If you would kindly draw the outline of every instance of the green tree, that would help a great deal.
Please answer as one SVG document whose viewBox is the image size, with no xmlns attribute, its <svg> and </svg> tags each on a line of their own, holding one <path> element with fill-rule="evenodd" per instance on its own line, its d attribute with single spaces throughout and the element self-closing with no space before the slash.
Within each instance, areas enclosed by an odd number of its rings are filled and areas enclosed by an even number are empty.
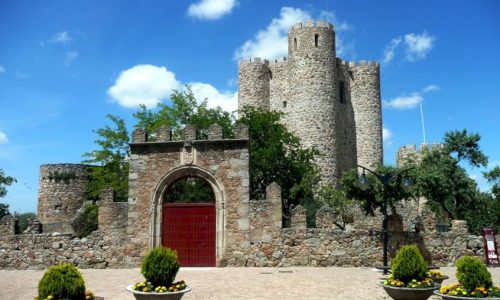
<svg viewBox="0 0 500 300">
<path fill-rule="evenodd" d="M 445 134 L 443 146 L 430 149 L 425 151 L 422 160 L 414 172 L 416 179 L 417 186 L 421 195 L 427 198 L 427 204 L 432 211 L 445 216 L 451 219 L 464 219 L 468 211 L 474 210 L 479 194 L 476 182 L 468 176 L 467 171 L 459 164 L 468 162 L 472 166 L 486 166 L 487 162 L 487 158 L 479 148 L 480 135 L 476 134 L 468 134 L 466 130 L 449 132 Z"/>
<path fill-rule="evenodd" d="M 355 201 L 347 197 L 345 190 L 340 188 L 336 189 L 328 185 L 326 185 L 321 187 L 318 193 L 317 198 L 319 203 L 324 204 L 332 208 L 337 216 L 340 217 L 334 221 L 335 225 L 344 230 L 347 223 L 353 223 L 353 216 L 350 208 L 351 208 Z"/>
<path fill-rule="evenodd" d="M 14 217 L 18 219 L 18 226 L 17 230 L 18 233 L 22 233 L 27 229 L 28 225 L 28 219 L 32 219 L 36 218 L 36 214 L 32 212 L 23 213 L 15 212 L 14 213 Z"/>
<path fill-rule="evenodd" d="M 374 215 L 374 212 L 378 209 L 386 209 L 385 202 L 387 203 L 387 208 L 391 208 L 391 211 L 396 212 L 396 204 L 401 200 L 410 198 L 415 196 L 415 191 L 412 189 L 407 191 L 403 187 L 403 178 L 408 176 L 408 172 L 403 172 L 399 169 L 391 166 L 380 166 L 374 171 L 384 178 L 389 178 L 394 176 L 394 178 L 385 185 L 371 173 L 366 174 L 369 182 L 367 189 L 361 189 L 358 184 L 359 180 L 359 176 L 357 168 L 351 170 L 344 173 L 341 178 L 341 187 L 345 192 L 347 198 L 359 201 L 361 207 L 367 215 Z"/>
<path fill-rule="evenodd" d="M 316 149 L 307 149 L 302 146 L 299 139 L 289 132 L 280 121 L 282 113 L 276 112 L 267 112 L 248 106 L 241 110 L 239 122 L 248 126 L 250 139 L 250 152 L 251 156 L 250 163 L 250 198 L 255 199 L 264 199 L 266 187 L 273 182 L 277 182 L 282 187 L 282 198 L 288 202 L 284 203 L 285 212 L 290 205 L 303 205 L 308 211 L 308 220 L 313 221 L 311 217 L 319 206 L 314 197 L 314 191 L 319 179 L 319 170 L 313 160 L 320 154 Z"/>
<path fill-rule="evenodd" d="M 500 166 L 495 166 L 491 171 L 483 173 L 485 177 L 491 185 L 492 184 L 490 201 L 491 205 L 488 209 L 491 213 L 493 215 L 492 220 L 492 224 L 497 227 L 497 231 L 500 230 Z"/>
<path fill-rule="evenodd" d="M 12 185 L 10 184 L 14 183 L 18 181 L 13 177 L 6 175 L 4 171 L 0 168 L 0 198 L 3 198 L 7 193 L 7 189 L 6 187 Z M 4 216 L 10 214 L 9 209 L 8 210 L 9 205 L 7 204 L 0 203 L 0 220 Z"/>
<path fill-rule="evenodd" d="M 126 127 L 125 122 L 122 118 L 112 115 L 107 115 L 107 118 L 111 120 L 113 127 L 107 125 L 103 128 L 99 129 L 95 131 L 99 137 L 95 142 L 99 148 L 90 152 L 85 153 L 83 163 L 98 164 L 90 167 L 90 179 L 87 188 L 87 192 L 90 198 L 97 199 L 104 188 L 114 188 L 116 201 L 127 201 L 128 195 L 128 180 L 129 164 L 127 160 L 129 156 L 129 135 Z"/>
<path fill-rule="evenodd" d="M 133 115 L 138 121 L 136 127 L 144 128 L 149 135 L 153 133 L 162 126 L 167 126 L 172 130 L 173 138 L 178 140 L 181 136 L 181 130 L 187 125 L 192 125 L 198 130 L 199 138 L 202 139 L 207 138 L 207 129 L 212 125 L 216 123 L 222 127 L 226 137 L 233 137 L 233 127 L 234 119 L 233 115 L 228 112 L 224 111 L 219 107 L 215 108 L 208 108 L 206 99 L 198 103 L 190 87 L 187 85 L 185 91 L 174 91 L 170 97 L 173 105 L 168 105 L 161 103 L 158 104 L 156 111 L 151 111 L 141 104 L 141 110 Z"/>
</svg>

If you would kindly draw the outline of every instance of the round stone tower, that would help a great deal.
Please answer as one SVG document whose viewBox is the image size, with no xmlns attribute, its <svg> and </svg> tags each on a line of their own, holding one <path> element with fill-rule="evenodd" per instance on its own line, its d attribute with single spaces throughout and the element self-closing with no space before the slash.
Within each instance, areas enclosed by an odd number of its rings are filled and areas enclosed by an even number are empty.
<svg viewBox="0 0 500 300">
<path fill-rule="evenodd" d="M 240 61 L 238 68 L 238 97 L 239 109 L 243 108 L 243 106 L 248 105 L 263 109 L 268 111 L 270 106 L 269 102 L 270 84 L 271 73 L 269 68 L 269 64 L 267 60 L 263 60 L 259 58 L 247 59 Z"/>
<path fill-rule="evenodd" d="M 37 217 L 42 224 L 43 232 L 58 232 L 69 233 L 73 232 L 72 222 L 76 215 L 78 209 L 82 207 L 83 203 L 87 200 L 85 188 L 87 182 L 88 166 L 77 164 L 45 164 L 40 167 Z"/>
<path fill-rule="evenodd" d="M 378 63 L 362 61 L 357 65 L 351 62 L 350 69 L 352 73 L 352 82 L 355 82 L 351 87 L 351 95 L 356 127 L 357 159 L 357 164 L 370 168 L 375 168 L 383 163 L 382 113 L 381 108 L 380 79 L 380 68 Z"/>
<path fill-rule="evenodd" d="M 290 96 L 288 102 L 283 110 L 286 114 L 284 120 L 288 128 L 300 138 L 304 146 L 308 147 L 315 146 L 322 153 L 317 162 L 320 168 L 323 183 L 335 184 L 338 175 L 336 158 L 335 154 L 336 140 L 335 134 L 336 130 L 336 122 L 335 113 L 336 109 L 335 92 L 337 88 L 336 72 L 335 33 L 333 25 L 319 21 L 315 26 L 311 21 L 304 24 L 300 23 L 295 25 L 290 29 L 288 37 L 289 57 L 289 91 Z"/>
</svg>

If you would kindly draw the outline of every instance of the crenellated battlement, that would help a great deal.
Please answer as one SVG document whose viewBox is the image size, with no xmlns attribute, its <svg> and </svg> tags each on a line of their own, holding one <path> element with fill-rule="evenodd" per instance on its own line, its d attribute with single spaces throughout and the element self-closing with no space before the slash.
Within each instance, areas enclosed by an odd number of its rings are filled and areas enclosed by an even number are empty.
<svg viewBox="0 0 500 300">
<path fill-rule="evenodd" d="M 378 62 L 376 61 L 370 61 L 362 60 L 360 61 L 351 61 L 348 63 L 350 68 L 363 68 L 370 67 L 379 68 L 380 66 Z"/>
<path fill-rule="evenodd" d="M 435 143 L 430 145 L 426 143 L 423 143 L 417 148 L 416 144 L 410 144 L 404 145 L 399 148 L 396 153 L 396 162 L 398 167 L 402 167 L 407 164 L 411 162 L 419 163 L 422 159 L 423 155 L 425 151 L 434 150 L 438 150 L 443 148 L 443 144 Z"/>
<path fill-rule="evenodd" d="M 334 28 L 333 24 L 323 21 L 319 21 L 315 22 L 311 20 L 308 20 L 304 22 L 300 22 L 295 24 L 290 28 L 289 32 L 295 30 L 299 30 L 305 28 L 327 28 L 333 31 L 335 31 L 335 26 Z"/>
<path fill-rule="evenodd" d="M 256 64 L 260 64 L 269 65 L 269 61 L 267 59 L 259 58 L 261 57 L 256 57 L 254 58 L 245 58 L 241 59 L 238 63 L 239 65 L 244 64 L 252 64 L 252 63 Z"/>
<path fill-rule="evenodd" d="M 280 58 L 276 58 L 269 61 L 269 65 L 273 65 L 278 64 L 288 63 L 288 58 L 286 57 L 282 57 Z"/>
</svg>

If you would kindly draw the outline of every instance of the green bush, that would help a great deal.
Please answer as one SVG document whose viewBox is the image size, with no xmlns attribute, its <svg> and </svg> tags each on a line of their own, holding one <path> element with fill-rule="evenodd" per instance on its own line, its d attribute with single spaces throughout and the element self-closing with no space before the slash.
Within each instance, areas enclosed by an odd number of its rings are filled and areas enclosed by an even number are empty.
<svg viewBox="0 0 500 300">
<path fill-rule="evenodd" d="M 456 276 L 459 282 L 466 290 L 471 291 L 478 287 L 483 287 L 487 289 L 492 286 L 492 280 L 490 272 L 487 269 L 484 263 L 479 259 L 475 257 L 464 256 L 456 261 L 457 271 Z"/>
<path fill-rule="evenodd" d="M 158 247 L 149 251 L 145 257 L 142 263 L 141 272 L 147 281 L 151 282 L 155 286 L 168 286 L 174 281 L 180 266 L 179 265 L 176 251 L 163 247 Z"/>
<path fill-rule="evenodd" d="M 78 215 L 73 224 L 76 236 L 80 238 L 87 236 L 94 231 L 98 229 L 98 205 L 91 203 L 93 204 L 87 204 L 84 208 L 83 212 L 79 215 Z"/>
<path fill-rule="evenodd" d="M 74 300 L 85 300 L 85 286 L 83 278 L 77 268 L 70 264 L 63 263 L 58 265 L 52 266 L 45 272 L 38 286 L 38 299 L 45 299 L 49 296 L 53 296 L 53 299 Z"/>
<path fill-rule="evenodd" d="M 428 270 L 427 264 L 416 245 L 407 245 L 400 248 L 392 262 L 392 273 L 395 279 L 398 279 L 406 284 L 407 283 L 414 279 L 420 281 L 424 279 Z"/>
</svg>

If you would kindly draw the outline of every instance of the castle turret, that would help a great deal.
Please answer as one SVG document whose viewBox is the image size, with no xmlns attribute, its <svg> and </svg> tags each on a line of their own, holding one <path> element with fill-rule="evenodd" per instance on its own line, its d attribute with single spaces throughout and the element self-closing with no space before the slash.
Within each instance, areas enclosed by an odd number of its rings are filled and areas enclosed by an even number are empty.
<svg viewBox="0 0 500 300">
<path fill-rule="evenodd" d="M 240 61 L 238 68 L 238 97 L 239 109 L 246 105 L 248 105 L 263 109 L 268 111 L 270 106 L 269 101 L 271 72 L 268 66 L 269 64 L 267 60 L 263 60 L 259 58 L 249 59 Z"/>
<path fill-rule="evenodd" d="M 81 208 L 83 204 L 87 199 L 85 190 L 88 174 L 88 166 L 77 164 L 47 164 L 40 167 L 37 217 L 42 224 L 44 232 L 58 232 L 69 233 L 73 232 L 73 220 L 76 216 L 77 210 Z"/>
<path fill-rule="evenodd" d="M 289 86 L 290 96 L 288 102 L 283 110 L 286 114 L 284 120 L 288 128 L 301 139 L 304 146 L 308 147 L 315 146 L 322 153 L 317 162 L 320 167 L 323 183 L 335 183 L 337 172 L 335 149 L 336 140 L 335 135 L 336 126 L 335 111 L 338 104 L 335 100 L 336 81 L 335 34 L 333 26 L 327 23 L 319 22 L 315 25 L 310 21 L 304 24 L 300 23 L 295 25 L 290 29 L 288 38 L 289 54 Z"/>
<path fill-rule="evenodd" d="M 380 68 L 378 63 L 372 62 L 361 61 L 360 64 L 350 63 L 350 71 L 352 72 L 351 89 L 351 98 L 353 107 L 356 127 L 357 161 L 358 164 L 369 168 L 375 168 L 383 163 L 383 148 L 382 125 L 380 86 Z"/>
</svg>

